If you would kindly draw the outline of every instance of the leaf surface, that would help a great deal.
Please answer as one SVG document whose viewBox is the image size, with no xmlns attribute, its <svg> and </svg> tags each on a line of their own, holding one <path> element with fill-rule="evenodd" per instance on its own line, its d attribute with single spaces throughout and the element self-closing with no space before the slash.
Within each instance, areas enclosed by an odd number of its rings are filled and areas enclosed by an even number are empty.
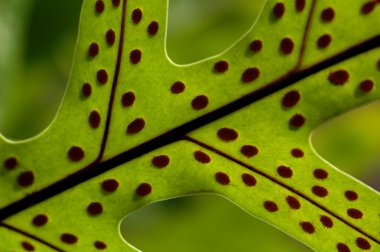
<svg viewBox="0 0 380 252">
<path fill-rule="evenodd" d="M 36 244 L 60 251 L 88 251 L 106 248 L 110 251 L 131 251 L 119 237 L 118 224 L 126 214 L 150 202 L 199 192 L 213 192 L 223 195 L 254 215 L 273 225 L 318 251 L 345 251 L 380 250 L 379 193 L 337 169 L 316 154 L 309 142 L 310 135 L 317 126 L 336 115 L 379 98 L 376 82 L 380 79 L 380 41 L 378 32 L 380 8 L 376 2 L 354 0 L 348 7 L 346 1 L 267 1 L 257 21 L 245 36 L 221 55 L 190 65 L 176 65 L 168 59 L 165 49 L 167 1 L 101 0 L 84 0 L 76 54 L 68 87 L 64 99 L 55 119 L 43 133 L 28 141 L 14 142 L 2 138 L 0 158 L 5 166 L 0 172 L 1 183 L 0 212 L 3 227 L 10 231 L 5 246 L 19 249 L 22 243 L 16 241 L 22 236 Z"/>
</svg>

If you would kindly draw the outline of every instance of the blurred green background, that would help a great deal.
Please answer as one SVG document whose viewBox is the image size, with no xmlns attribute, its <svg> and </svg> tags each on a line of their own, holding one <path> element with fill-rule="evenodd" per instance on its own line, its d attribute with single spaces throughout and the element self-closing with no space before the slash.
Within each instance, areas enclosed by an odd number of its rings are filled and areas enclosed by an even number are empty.
<svg viewBox="0 0 380 252">
<path fill-rule="evenodd" d="M 82 1 L 78 0 L 53 1 L 48 0 L 0 0 L 0 132 L 8 138 L 18 140 L 34 136 L 46 128 L 53 118 L 62 98 L 67 82 L 74 50 L 80 10 Z M 155 203 L 132 214 L 121 223 L 121 231 L 128 241 L 144 251 L 174 251 L 178 252 L 197 251 L 258 251 L 263 252 L 278 251 L 279 247 L 285 252 L 312 251 L 300 243 L 267 224 L 249 215 L 235 205 L 219 196 L 208 194 L 176 199 Z M 169 57 L 177 64 L 188 64 L 219 53 L 226 49 L 247 31 L 256 19 L 264 0 L 170 0 L 169 21 L 167 47 Z M 380 185 L 380 102 L 375 102 L 364 107 L 357 109 L 327 123 L 316 130 L 311 139 L 314 147 L 321 156 L 344 171 L 358 178 L 379 191 Z"/>
</svg>

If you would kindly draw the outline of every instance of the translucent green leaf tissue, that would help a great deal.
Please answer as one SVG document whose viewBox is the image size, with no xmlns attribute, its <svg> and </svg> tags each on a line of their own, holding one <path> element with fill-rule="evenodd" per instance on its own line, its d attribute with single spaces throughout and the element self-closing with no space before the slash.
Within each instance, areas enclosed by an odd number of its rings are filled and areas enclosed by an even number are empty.
<svg viewBox="0 0 380 252">
<path fill-rule="evenodd" d="M 314 129 L 330 118 L 380 98 L 378 84 L 380 80 L 380 2 L 372 0 L 335 1 L 319 0 L 267 0 L 254 25 L 240 40 L 220 55 L 189 65 L 177 65 L 168 58 L 165 47 L 168 2 L 163 0 L 84 0 L 76 49 L 71 75 L 64 98 L 53 122 L 41 134 L 28 140 L 13 142 L 0 135 L 0 251 L 132 251 L 137 250 L 124 242 L 119 233 L 119 223 L 128 213 L 155 201 L 197 193 L 211 192 L 224 196 L 255 216 L 282 230 L 317 251 L 380 251 L 380 198 L 379 193 L 333 166 L 317 154 L 309 140 Z"/>
</svg>

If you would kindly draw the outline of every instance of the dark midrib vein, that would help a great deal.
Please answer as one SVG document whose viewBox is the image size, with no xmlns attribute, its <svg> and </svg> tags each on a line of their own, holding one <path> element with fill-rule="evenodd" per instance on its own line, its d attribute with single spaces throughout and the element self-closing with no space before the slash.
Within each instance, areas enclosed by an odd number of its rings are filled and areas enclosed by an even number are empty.
<svg viewBox="0 0 380 252">
<path fill-rule="evenodd" d="M 119 39 L 118 52 L 115 70 L 110 97 L 107 113 L 107 117 L 101 146 L 97 159 L 93 162 L 96 163 L 100 162 L 104 153 L 108 138 L 111 120 L 113 108 L 113 106 L 115 98 L 116 89 L 119 77 L 120 70 L 123 51 L 124 36 L 125 30 L 125 26 L 126 10 L 127 0 L 123 0 L 122 13 L 120 34 Z"/>
<path fill-rule="evenodd" d="M 0 210 L 0 221 L 5 219 L 71 188 L 103 173 L 154 150 L 179 140 L 189 132 L 208 124 L 279 91 L 312 75 L 334 65 L 376 48 L 380 46 L 380 35 L 379 35 L 354 46 L 338 54 L 307 68 L 290 72 L 284 76 L 271 82 L 267 85 L 256 90 L 238 99 L 215 110 L 186 123 L 160 135 L 114 157 L 108 160 L 101 162 L 100 161 L 103 154 L 108 134 L 111 116 L 114 97 L 118 76 L 114 76 L 114 79 L 107 118 L 106 127 L 99 156 L 94 162 L 82 169 L 56 182 L 51 185 L 33 193 L 20 200 L 6 206 Z M 120 68 L 120 62 L 122 55 L 120 50 L 118 56 L 117 68 Z M 124 33 L 124 19 L 121 32 L 120 41 L 123 41 Z M 125 17 L 126 0 L 124 0 L 123 11 L 123 20 Z M 115 68 L 115 74 L 119 74 L 119 70 Z M 119 50 L 123 48 L 119 43 Z"/>
<path fill-rule="evenodd" d="M 301 47 L 296 67 L 297 70 L 301 65 L 303 60 L 306 47 L 307 40 L 310 32 L 311 22 L 312 24 L 312 19 L 314 15 L 316 3 L 317 0 L 312 0 L 311 6 L 308 17 L 304 31 L 302 40 Z"/>
<path fill-rule="evenodd" d="M 59 252 L 65 252 L 65 251 L 48 242 L 45 241 L 37 237 L 22 230 L 12 226 L 4 223 L 0 223 L 0 227 L 3 227 L 7 229 L 20 234 L 31 239 L 36 241 L 37 242 L 46 246 Z"/>
<path fill-rule="evenodd" d="M 43 201 L 50 198 L 75 186 L 112 169 L 154 150 L 177 141 L 191 131 L 210 123 L 229 114 L 266 97 L 297 82 L 338 63 L 366 52 L 380 46 L 380 35 L 372 38 L 320 63 L 295 73 L 291 73 L 286 77 L 281 78 L 272 82 L 266 86 L 255 91 L 235 101 L 205 115 L 193 120 L 137 146 L 110 159 L 99 163 L 92 163 L 81 170 L 66 177 L 41 190 L 31 194 L 20 200 L 0 209 L 0 221 Z"/>
<path fill-rule="evenodd" d="M 373 241 L 377 243 L 380 243 L 376 238 L 362 230 L 358 227 L 352 224 L 322 205 L 312 199 L 303 193 L 295 189 L 272 176 L 244 162 L 239 160 L 224 152 L 216 148 L 196 139 L 186 136 L 183 139 L 190 142 L 209 150 L 233 162 L 250 170 L 251 171 L 260 175 L 280 186 L 296 194 L 305 200 L 309 202 L 318 208 L 322 209 L 324 211 L 333 216 L 351 228 L 359 232 Z"/>
</svg>

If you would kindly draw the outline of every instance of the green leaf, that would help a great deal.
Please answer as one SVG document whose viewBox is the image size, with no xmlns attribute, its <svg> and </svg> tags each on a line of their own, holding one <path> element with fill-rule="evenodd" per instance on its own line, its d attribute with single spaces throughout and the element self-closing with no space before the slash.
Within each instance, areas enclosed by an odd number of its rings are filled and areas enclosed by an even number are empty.
<svg viewBox="0 0 380 252">
<path fill-rule="evenodd" d="M 318 251 L 376 251 L 380 249 L 379 193 L 334 167 L 316 153 L 309 141 L 310 135 L 317 126 L 336 115 L 379 98 L 380 94 L 376 84 L 380 77 L 380 41 L 378 32 L 380 8 L 376 2 L 356 0 L 348 6 L 347 1 L 267 1 L 257 21 L 245 36 L 221 55 L 190 65 L 176 65 L 167 58 L 165 47 L 167 1 L 149 1 L 85 0 L 83 7 L 75 60 L 65 97 L 54 121 L 43 133 L 27 141 L 13 142 L 2 137 L 0 158 L 5 164 L 0 173 L 1 185 L 0 211 L 2 231 L 8 238 L 0 244 L 1 250 L 20 249 L 24 240 L 36 248 L 49 248 L 53 251 L 90 251 L 106 247 L 110 251 L 131 251 L 119 236 L 118 226 L 121 219 L 130 212 L 151 202 L 195 193 L 212 192 L 225 196 L 252 214 L 275 226 Z"/>
</svg>

